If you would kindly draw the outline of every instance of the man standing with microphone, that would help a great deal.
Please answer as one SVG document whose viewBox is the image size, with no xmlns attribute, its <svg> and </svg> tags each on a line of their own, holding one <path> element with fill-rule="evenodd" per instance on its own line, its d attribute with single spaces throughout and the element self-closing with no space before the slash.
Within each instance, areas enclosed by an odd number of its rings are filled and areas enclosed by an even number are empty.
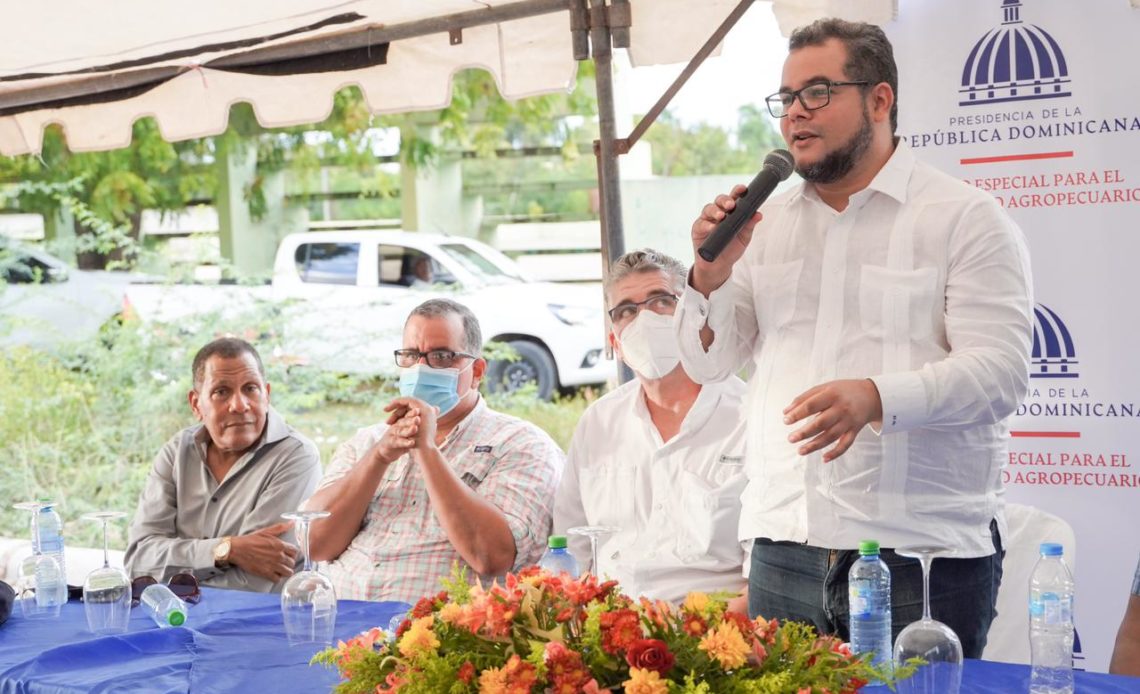
<svg viewBox="0 0 1140 694">
<path fill-rule="evenodd" d="M 1028 255 L 1021 233 L 990 196 L 924 164 L 897 137 L 897 70 L 889 41 L 878 27 L 828 18 L 793 32 L 779 90 L 765 101 L 780 126 L 803 184 L 773 199 L 745 222 L 719 253 L 700 250 L 732 214 L 746 190 L 740 186 L 705 206 L 691 229 L 696 258 L 675 318 L 684 368 L 696 382 L 717 382 L 748 366 L 750 371 L 746 468 L 749 482 L 742 496 L 740 538 L 755 538 L 749 577 L 749 613 L 813 623 L 819 630 L 848 638 L 847 574 L 861 539 L 877 539 L 885 549 L 920 544 L 950 546 L 956 558 L 936 561 L 931 580 L 932 609 L 961 639 L 966 657 L 981 657 L 1000 584 L 1004 521 L 1001 469 L 1007 456 L 1007 419 L 1027 392 L 1033 311 Z M 922 614 L 920 566 L 888 549 L 882 554 L 892 573 L 893 636 Z"/>
</svg>

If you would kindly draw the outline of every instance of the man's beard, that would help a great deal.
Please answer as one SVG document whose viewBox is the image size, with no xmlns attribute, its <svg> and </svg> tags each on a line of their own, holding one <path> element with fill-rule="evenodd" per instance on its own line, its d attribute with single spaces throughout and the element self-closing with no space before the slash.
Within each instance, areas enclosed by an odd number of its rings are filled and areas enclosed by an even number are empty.
<svg viewBox="0 0 1140 694">
<path fill-rule="evenodd" d="M 814 183 L 828 184 L 840 180 L 852 170 L 868 149 L 872 141 L 873 137 L 869 114 L 864 110 L 861 128 L 840 148 L 825 155 L 822 159 L 815 163 L 807 166 L 796 166 L 795 170 L 804 180 Z"/>
</svg>

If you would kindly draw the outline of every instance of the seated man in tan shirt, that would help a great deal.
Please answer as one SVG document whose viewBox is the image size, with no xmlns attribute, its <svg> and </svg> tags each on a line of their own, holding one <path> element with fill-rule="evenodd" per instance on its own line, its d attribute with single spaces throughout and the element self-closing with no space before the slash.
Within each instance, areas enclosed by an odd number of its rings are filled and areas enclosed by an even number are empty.
<svg viewBox="0 0 1140 694">
<path fill-rule="evenodd" d="M 248 343 L 236 338 L 220 338 L 202 347 L 193 360 L 193 387 L 188 396 L 190 407 L 200 423 L 183 430 L 169 440 L 155 458 L 130 528 L 125 563 L 130 576 L 151 575 L 162 582 L 183 571 L 191 571 L 204 585 L 264 592 L 276 591 L 295 569 L 299 554 L 292 541 L 291 524 L 281 519 L 281 513 L 296 509 L 315 490 L 321 476 L 318 450 L 311 441 L 290 428 L 269 404 L 270 390 L 258 352 Z"/>
</svg>

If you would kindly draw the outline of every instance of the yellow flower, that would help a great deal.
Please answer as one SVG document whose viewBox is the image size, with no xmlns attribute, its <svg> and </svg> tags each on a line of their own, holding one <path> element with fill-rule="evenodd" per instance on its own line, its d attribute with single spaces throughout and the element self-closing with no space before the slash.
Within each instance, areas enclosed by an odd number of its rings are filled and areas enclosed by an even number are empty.
<svg viewBox="0 0 1140 694">
<path fill-rule="evenodd" d="M 456 623 L 463 613 L 463 608 L 459 605 L 455 603 L 449 602 L 442 607 L 437 615 L 442 622 L 452 624 Z"/>
<path fill-rule="evenodd" d="M 398 641 L 398 650 L 404 657 L 411 658 L 418 654 L 434 650 L 440 646 L 440 642 L 432 631 L 433 617 L 431 615 L 414 620 L 411 626 Z"/>
<path fill-rule="evenodd" d="M 502 668 L 487 668 L 480 674 L 479 683 L 479 694 L 504 694 L 508 691 L 507 686 L 507 676 Z"/>
<path fill-rule="evenodd" d="M 745 664 L 747 655 L 750 651 L 750 647 L 737 627 L 731 622 L 725 621 L 712 630 L 700 641 L 699 648 L 704 651 L 726 669 L 735 669 Z"/>
<path fill-rule="evenodd" d="M 690 612 L 701 613 L 705 613 L 709 607 L 710 599 L 708 595 L 702 592 L 691 592 L 686 597 L 683 603 L 683 608 Z"/>
<path fill-rule="evenodd" d="M 656 671 L 638 668 L 630 668 L 630 679 L 623 683 L 625 694 L 667 694 L 668 690 L 667 682 L 663 680 Z"/>
</svg>

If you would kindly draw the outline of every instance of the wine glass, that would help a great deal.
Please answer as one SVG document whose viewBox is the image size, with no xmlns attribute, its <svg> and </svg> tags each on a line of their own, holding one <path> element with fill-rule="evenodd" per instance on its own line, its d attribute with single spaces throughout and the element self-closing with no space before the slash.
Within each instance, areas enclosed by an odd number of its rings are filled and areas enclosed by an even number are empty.
<svg viewBox="0 0 1140 694">
<path fill-rule="evenodd" d="M 567 529 L 567 533 L 588 537 L 590 543 L 591 557 L 592 561 L 591 566 L 591 572 L 597 577 L 601 576 L 598 563 L 598 538 L 618 532 L 619 528 L 615 526 L 599 525 L 594 526 L 580 526 Z"/>
<path fill-rule="evenodd" d="M 39 535 L 39 516 L 41 511 L 47 504 L 36 502 L 21 502 L 14 504 L 15 508 L 31 512 L 32 516 L 32 546 L 33 554 L 25 559 L 20 565 L 17 578 L 17 594 L 24 617 L 32 619 L 58 617 L 62 606 L 67 601 L 67 589 L 66 578 L 60 565 L 53 557 L 42 553 Z"/>
<path fill-rule="evenodd" d="M 88 626 L 94 634 L 109 634 L 126 632 L 130 619 L 131 591 L 130 580 L 121 568 L 110 567 L 108 549 L 108 521 L 123 519 L 127 513 L 116 511 L 89 512 L 81 517 L 85 520 L 102 522 L 104 559 L 104 565 L 90 572 L 85 579 L 83 586 L 83 598 Z"/>
<path fill-rule="evenodd" d="M 296 522 L 296 532 L 304 562 L 303 570 L 293 575 L 286 581 L 281 594 L 281 603 L 286 634 L 290 645 L 310 643 L 331 645 L 337 610 L 337 601 L 333 585 L 327 577 L 314 569 L 309 550 L 309 528 L 312 521 L 330 516 L 329 511 L 295 511 L 282 514 L 283 518 Z"/>
<path fill-rule="evenodd" d="M 894 646 L 894 659 L 897 666 L 912 658 L 921 658 L 927 663 L 921 666 L 912 677 L 903 680 L 898 683 L 899 694 L 957 694 L 961 684 L 963 664 L 963 650 L 959 639 L 952 629 L 931 617 L 929 590 L 929 579 L 931 564 L 934 558 L 954 555 L 953 549 L 936 546 L 909 546 L 895 549 L 897 555 L 919 559 L 923 575 L 923 618 L 906 626 L 899 635 Z"/>
</svg>

